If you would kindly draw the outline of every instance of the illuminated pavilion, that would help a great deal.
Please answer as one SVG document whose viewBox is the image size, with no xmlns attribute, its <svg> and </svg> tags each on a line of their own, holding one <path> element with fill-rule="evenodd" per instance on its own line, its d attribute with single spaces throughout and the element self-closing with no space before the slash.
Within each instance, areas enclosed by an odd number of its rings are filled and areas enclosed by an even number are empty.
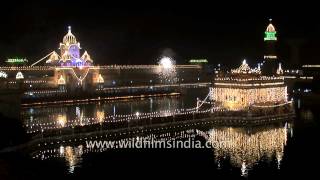
<svg viewBox="0 0 320 180">
<path fill-rule="evenodd" d="M 5 66 L 0 66 L 0 90 L 5 90 L 18 89 L 22 94 L 21 98 L 29 102 L 41 100 L 47 97 L 51 102 L 60 99 L 71 99 L 75 97 L 98 97 L 106 95 L 111 95 L 115 96 L 120 95 L 147 95 L 159 93 L 166 93 L 177 92 L 177 86 L 182 85 L 189 86 L 190 83 L 208 82 L 209 78 L 204 72 L 201 65 L 176 65 L 171 63 L 171 61 L 167 61 L 163 64 L 145 65 L 94 65 L 93 59 L 87 51 L 80 52 L 82 49 L 79 42 L 71 30 L 69 25 L 68 30 L 59 46 L 59 52 L 52 51 L 38 60 L 30 60 L 19 58 L 8 59 Z M 196 74 L 196 76 L 190 76 L 190 74 Z M 106 58 L 101 60 L 107 62 Z M 180 84 L 177 83 L 178 79 Z"/>
<path fill-rule="evenodd" d="M 284 83 L 284 77 L 280 75 L 284 72 L 283 71 L 280 64 L 277 72 L 280 73 L 273 76 L 265 76 L 261 74 L 260 65 L 256 68 L 252 69 L 244 60 L 240 67 L 235 69 L 232 69 L 231 72 L 224 75 L 221 75 L 215 78 L 214 86 L 212 90 L 212 98 L 218 106 L 230 110 L 243 110 L 248 109 L 251 107 L 264 107 L 277 106 L 284 103 L 284 104 L 288 102 L 287 97 L 287 87 Z"/>
</svg>

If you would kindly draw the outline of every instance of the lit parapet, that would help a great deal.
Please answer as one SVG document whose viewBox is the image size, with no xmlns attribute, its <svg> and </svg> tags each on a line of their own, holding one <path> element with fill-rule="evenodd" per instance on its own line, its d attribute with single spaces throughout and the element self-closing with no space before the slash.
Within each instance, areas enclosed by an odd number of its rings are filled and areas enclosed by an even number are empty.
<svg viewBox="0 0 320 180">
<path fill-rule="evenodd" d="M 265 54 L 264 59 L 277 59 L 277 56 L 275 55 L 266 55 Z"/>
<path fill-rule="evenodd" d="M 320 68 L 320 65 L 304 65 L 301 67 L 306 68 Z"/>
<path fill-rule="evenodd" d="M 243 60 L 243 61 L 239 68 L 235 69 L 233 69 L 232 68 L 231 73 L 236 74 L 260 74 L 261 72 L 259 67 L 254 69 L 251 69 L 249 65 L 246 62 L 246 60 Z"/>
</svg>

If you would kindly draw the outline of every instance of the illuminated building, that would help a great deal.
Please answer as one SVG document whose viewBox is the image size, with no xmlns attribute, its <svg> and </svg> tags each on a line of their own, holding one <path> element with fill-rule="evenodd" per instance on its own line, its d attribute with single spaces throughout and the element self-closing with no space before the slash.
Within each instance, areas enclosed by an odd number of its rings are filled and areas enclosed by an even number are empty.
<svg viewBox="0 0 320 180">
<path fill-rule="evenodd" d="M 63 38 L 63 40 L 59 47 L 60 51 L 60 57 L 54 50 L 51 54 L 46 62 L 47 64 L 55 66 L 89 66 L 93 64 L 93 61 L 87 52 L 86 50 L 80 58 L 80 48 L 81 50 L 80 44 L 72 33 L 71 30 L 71 26 L 68 27 L 68 32 Z"/>
<path fill-rule="evenodd" d="M 30 101 L 50 97 L 71 99 L 76 96 L 84 96 L 97 97 L 105 95 L 116 95 L 120 94 L 125 95 L 148 95 L 160 92 L 164 94 L 178 91 L 176 86 L 188 86 L 192 83 L 210 82 L 209 78 L 203 71 L 201 65 L 176 65 L 174 61 L 169 57 L 164 57 L 160 60 L 159 65 L 107 65 L 95 66 L 92 58 L 87 51 L 80 53 L 81 47 L 79 42 L 71 31 L 71 27 L 68 27 L 68 31 L 59 46 L 60 53 L 53 51 L 36 61 L 28 61 L 25 59 L 8 59 L 6 63 L 10 65 L 0 67 L 0 87 L 5 90 L 12 89 L 20 89 L 23 93 L 22 98 Z M 34 62 L 28 66 L 26 62 Z M 197 74 L 197 76 L 190 76 L 190 74 Z"/>
<path fill-rule="evenodd" d="M 256 69 L 251 69 L 244 59 L 242 64 L 239 68 L 231 70 L 231 72 L 223 76 L 219 76 L 215 78 L 215 80 L 211 95 L 216 104 L 217 105 L 229 110 L 243 110 L 248 109 L 254 107 L 268 107 L 277 106 L 288 103 L 287 96 L 287 87 L 284 83 L 284 78 L 281 76 L 265 76 L 261 75 L 261 71 L 259 65 Z M 279 74 L 281 71 L 279 69 Z"/>
</svg>

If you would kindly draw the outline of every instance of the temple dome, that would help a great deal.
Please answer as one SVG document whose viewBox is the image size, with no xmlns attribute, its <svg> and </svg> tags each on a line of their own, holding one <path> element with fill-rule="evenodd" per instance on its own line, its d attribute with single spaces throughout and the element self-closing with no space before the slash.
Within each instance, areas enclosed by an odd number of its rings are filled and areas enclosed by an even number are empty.
<svg viewBox="0 0 320 180">
<path fill-rule="evenodd" d="M 270 23 L 267 27 L 266 32 L 276 32 L 275 28 L 272 23 L 271 24 L 272 19 L 270 19 Z"/>
<path fill-rule="evenodd" d="M 72 34 L 71 30 L 71 26 L 68 27 L 68 32 L 63 38 L 63 43 L 68 45 L 69 44 L 76 44 L 77 42 L 76 37 Z"/>
</svg>

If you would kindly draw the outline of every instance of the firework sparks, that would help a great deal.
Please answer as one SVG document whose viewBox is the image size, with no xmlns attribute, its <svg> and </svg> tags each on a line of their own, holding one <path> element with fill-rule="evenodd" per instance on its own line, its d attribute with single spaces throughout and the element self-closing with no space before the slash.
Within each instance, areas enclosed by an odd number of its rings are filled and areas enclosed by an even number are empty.
<svg viewBox="0 0 320 180">
<path fill-rule="evenodd" d="M 166 57 L 162 57 L 158 63 L 159 65 L 159 76 L 161 80 L 167 83 L 171 83 L 176 82 L 177 79 L 176 76 L 175 62 L 172 58 L 168 57 L 164 56 Z"/>
</svg>

